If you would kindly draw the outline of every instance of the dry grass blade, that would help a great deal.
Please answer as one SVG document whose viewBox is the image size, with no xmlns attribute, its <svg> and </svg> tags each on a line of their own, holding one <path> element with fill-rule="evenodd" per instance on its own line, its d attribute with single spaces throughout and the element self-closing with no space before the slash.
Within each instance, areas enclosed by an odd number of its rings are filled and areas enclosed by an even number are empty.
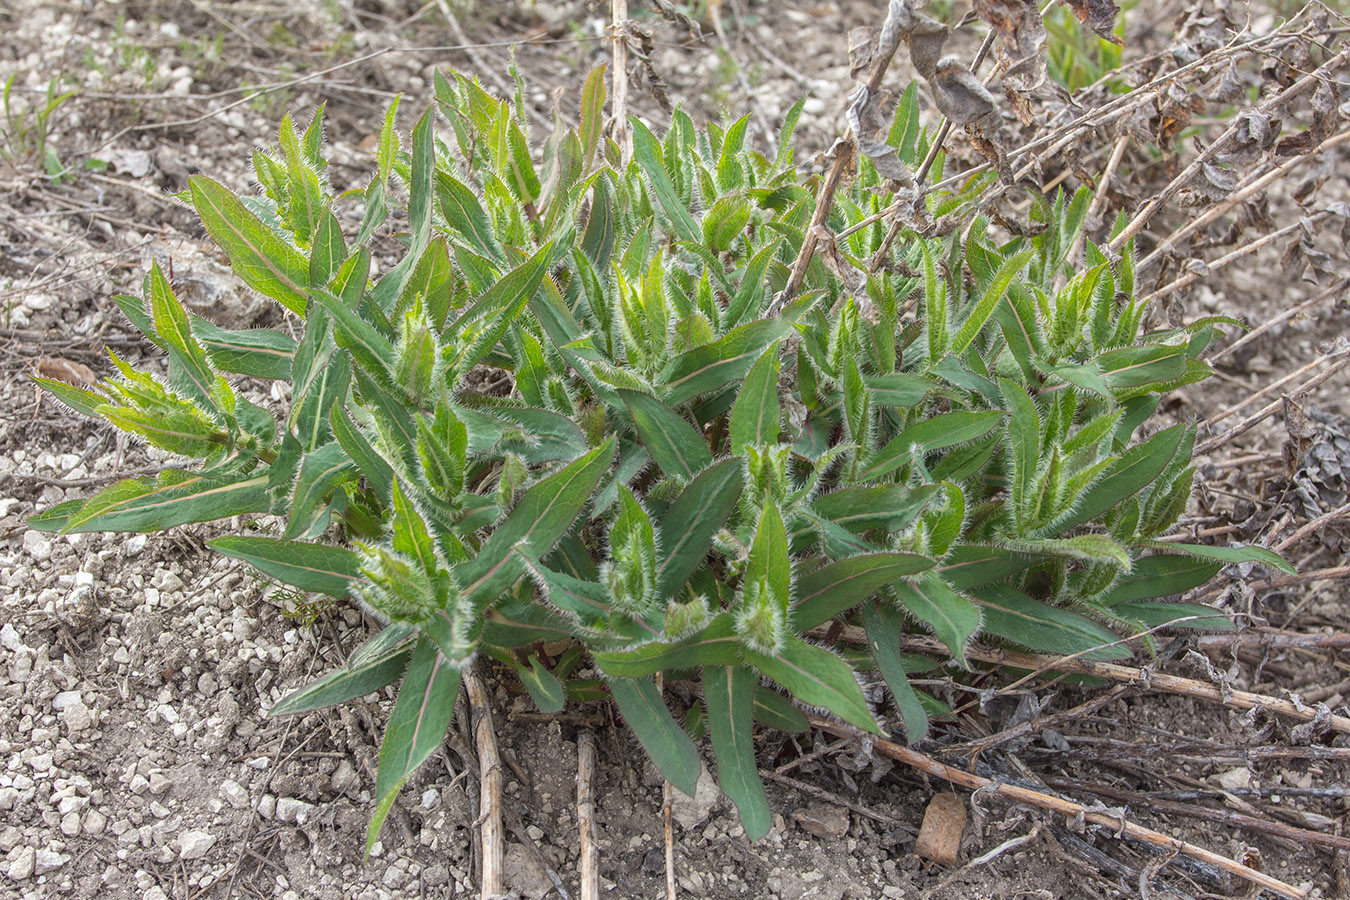
<svg viewBox="0 0 1350 900">
<path fill-rule="evenodd" d="M 812 715 L 807 717 L 814 727 L 833 735 L 852 735 L 870 740 L 875 752 L 920 771 L 965 788 L 981 791 L 1089 822 L 1103 827 L 1113 834 L 1130 837 L 1166 851 L 1173 851 L 1207 863 L 1292 900 L 1307 900 L 1308 892 L 1224 856 L 1107 813 L 1091 809 L 1081 804 L 1019 786 L 1001 783 L 944 764 L 895 742 L 870 736 L 850 726 Z"/>
</svg>

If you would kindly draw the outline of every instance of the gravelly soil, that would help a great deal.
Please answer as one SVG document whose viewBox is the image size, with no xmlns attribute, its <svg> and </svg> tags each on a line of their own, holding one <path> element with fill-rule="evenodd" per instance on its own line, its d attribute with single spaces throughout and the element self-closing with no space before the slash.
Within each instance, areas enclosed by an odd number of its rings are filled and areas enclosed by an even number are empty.
<svg viewBox="0 0 1350 900">
<path fill-rule="evenodd" d="M 306 606 L 203 547 L 216 528 L 196 526 L 167 535 L 43 535 L 24 528 L 26 515 L 163 460 L 40 399 L 23 376 L 42 359 L 61 359 L 107 373 L 105 347 L 136 360 L 147 350 L 124 325 L 109 296 L 136 288 L 152 257 L 170 261 L 186 300 L 231 327 L 279 322 L 276 311 L 236 287 L 192 216 L 166 196 L 198 170 L 245 190 L 249 149 L 273 135 L 280 113 L 327 102 L 334 185 L 363 185 L 384 104 L 406 91 L 408 115 L 427 101 L 434 66 L 476 69 L 490 88 L 506 83 L 507 41 L 537 38 L 517 55 L 542 122 L 557 90 L 571 99 L 588 69 L 607 58 L 601 11 L 541 0 L 474 12 L 452 2 L 474 52 L 396 50 L 463 43 L 436 5 L 383 2 L 189 4 L 156 0 L 88 5 L 18 0 L 0 11 L 0 77 L 16 69 L 24 101 L 60 72 L 84 92 L 58 114 L 51 144 L 67 164 L 95 155 L 110 166 L 53 184 L 0 157 L 0 727 L 0 897 L 291 898 L 454 897 L 476 895 L 472 836 L 477 812 L 461 733 L 407 786 L 371 859 L 361 857 L 386 696 L 289 721 L 262 715 L 287 691 L 336 664 L 371 630 L 361 611 L 343 604 Z M 1090 853 L 1105 853 L 1136 873 L 1148 860 L 1140 849 L 1007 804 L 971 797 L 963 857 L 969 861 L 1044 822 L 1035 839 L 987 864 L 952 873 L 923 863 L 910 851 L 926 802 L 943 786 L 888 766 L 851 744 L 786 772 L 798 784 L 770 783 L 776 826 L 763 842 L 747 842 L 728 803 L 711 790 L 676 803 L 676 866 L 681 897 L 809 898 L 946 897 L 1135 897 L 1137 884 Z M 600 707 L 543 720 L 508 679 L 494 691 L 507 763 L 508 885 L 522 896 L 544 897 L 553 871 L 574 895 L 578 854 L 574 805 L 577 728 L 596 728 L 601 754 L 597 783 L 602 883 L 608 897 L 658 897 L 665 891 L 660 781 L 627 731 Z M 749 108 L 757 125 L 775 125 L 796 96 L 809 95 L 801 159 L 831 142 L 848 85 L 845 34 L 876 15 L 872 4 L 845 1 L 725 4 L 745 14 L 728 53 L 647 15 L 657 46 L 652 60 L 671 97 L 701 116 Z M 1154 790 L 1191 785 L 1321 787 L 1350 784 L 1343 760 L 1236 762 L 1168 759 L 1162 736 L 1184 735 L 1235 747 L 1286 741 L 1286 727 L 1193 701 L 1142 693 L 1061 734 L 1044 734 L 1018 751 L 1029 770 L 996 758 L 987 774 L 1020 778 L 1059 776 Z M 1267 872 L 1326 896 L 1347 896 L 1343 854 L 1131 807 L 1131 818 L 1237 858 L 1250 848 Z M 1277 329 L 1208 393 L 1190 392 L 1172 414 L 1201 416 L 1310 358 L 1317 343 L 1345 328 L 1343 312 Z M 1233 685 L 1273 692 L 1346 681 L 1347 657 L 1322 651 L 1216 660 Z M 1344 628 L 1346 602 L 1333 581 L 1259 596 L 1262 613 L 1293 629 Z M 1248 269 L 1193 296 L 1200 310 L 1237 310 L 1257 321 L 1288 305 L 1262 257 Z M 1259 812 L 1286 808 L 1293 823 L 1339 833 L 1347 812 L 1344 798 L 1264 799 Z M 765 734 L 760 762 L 771 770 L 829 742 Z M 1241 894 L 1245 887 L 1184 867 L 1163 876 L 1189 894 Z M 1250 467 L 1214 460 L 1204 477 L 1220 492 L 1250 493 Z M 239 87 L 280 82 L 382 50 L 391 51 L 248 101 Z M 946 737 L 996 732 L 1005 722 L 994 708 L 969 713 Z M 1092 739 L 1137 742 L 1145 759 L 1103 763 Z M 1281 433 L 1256 431 L 1240 453 L 1280 452 Z M 1334 381 L 1315 400 L 1332 415 L 1346 408 Z M 1067 687 L 1048 702 L 1071 707 L 1084 695 Z M 651 92 L 636 93 L 638 111 L 658 115 Z M 255 389 L 249 399 L 266 406 L 280 399 Z M 1304 562 L 1331 565 L 1321 545 Z M 1055 757 L 1068 746 L 1088 759 Z M 1322 698 L 1343 704 L 1345 687 Z"/>
</svg>

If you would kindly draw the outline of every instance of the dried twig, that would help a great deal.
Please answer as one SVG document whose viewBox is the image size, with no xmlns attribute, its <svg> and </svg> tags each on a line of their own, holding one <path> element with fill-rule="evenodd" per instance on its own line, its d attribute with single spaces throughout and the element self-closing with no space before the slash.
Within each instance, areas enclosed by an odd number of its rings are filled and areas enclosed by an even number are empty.
<svg viewBox="0 0 1350 900">
<path fill-rule="evenodd" d="M 1188 286 L 1197 280 L 1271 244 L 1294 232 L 1316 225 L 1331 215 L 1329 211 L 1323 210 L 1253 240 L 1212 261 L 1187 271 L 1185 274 L 1145 296 L 1137 302 L 1147 304 L 1160 297 L 1165 296 Z"/>
<path fill-rule="evenodd" d="M 1194 455 L 1199 456 L 1209 453 L 1268 418 L 1283 407 L 1286 401 L 1285 397 L 1281 397 L 1226 431 L 1195 446 Z M 1289 392 L 1286 396 L 1294 397 L 1304 394 L 1320 385 L 1350 365 L 1350 348 L 1343 348 L 1324 356 L 1300 370 L 1298 374 L 1306 371 L 1314 365 L 1330 361 L 1330 365 L 1320 373 Z M 1259 392 L 1264 393 L 1271 388 Z"/>
<path fill-rule="evenodd" d="M 1102 826 L 1111 834 L 1131 837 L 1158 848 L 1183 854 L 1210 864 L 1293 900 L 1305 900 L 1309 895 L 1306 891 L 1201 847 L 1162 834 L 1106 812 L 1090 809 L 1084 805 L 1023 787 L 1001 783 L 944 764 L 898 743 L 868 735 L 852 726 L 812 715 L 807 717 L 814 727 L 835 735 L 852 735 L 869 740 L 874 750 L 896 761 L 959 786 L 992 794 Z"/>
<path fill-rule="evenodd" d="M 1314 152 L 1294 157 L 1236 190 L 1217 205 L 1183 224 L 1158 243 L 1157 247 L 1136 264 L 1136 273 L 1142 273 L 1161 260 L 1165 254 L 1174 250 L 1178 242 L 1205 227 L 1285 176 L 1296 167 L 1350 140 L 1350 128 L 1328 138 Z"/>
<path fill-rule="evenodd" d="M 974 646 L 967 649 L 967 655 L 981 661 L 1030 671 L 1018 683 L 1048 671 L 1056 671 L 1097 676 L 1117 682 L 1137 685 L 1143 689 L 1189 696 L 1237 709 L 1258 709 L 1301 721 L 1313 721 L 1319 715 L 1316 710 L 1299 706 L 1289 701 L 1235 689 L 1229 690 L 1198 680 L 1123 665 L 1065 657 L 1057 658 L 1007 650 Z M 903 640 L 904 647 L 915 652 L 946 656 L 946 646 L 936 639 L 917 636 L 906 636 Z M 1350 734 L 1350 718 L 1332 715 L 1323 720 L 1334 731 Z"/>
<path fill-rule="evenodd" d="M 1195 638 L 1197 648 L 1203 652 L 1217 652 L 1239 647 L 1256 647 L 1265 649 L 1308 648 L 1350 649 L 1350 632 L 1335 632 L 1327 634 L 1304 634 L 1263 628 L 1237 633 L 1202 635 Z"/>
<path fill-rule="evenodd" d="M 579 876 L 580 886 L 579 895 L 581 900 L 599 900 L 599 890 L 593 785 L 596 757 L 595 738 L 589 729 L 581 729 L 577 734 L 578 757 L 577 786 L 577 812 L 580 846 Z"/>
<path fill-rule="evenodd" d="M 1272 328 L 1300 315 L 1313 306 L 1344 292 L 1350 285 L 1350 278 L 1342 278 L 1318 295 L 1298 305 L 1285 310 L 1253 329 L 1231 344 L 1226 346 L 1211 354 L 1207 361 L 1212 362 L 1227 356 Z"/>
<path fill-rule="evenodd" d="M 1140 209 L 1126 226 L 1107 246 L 1111 251 L 1118 252 L 1123 245 L 1140 232 L 1156 213 L 1181 190 L 1188 185 L 1197 174 L 1238 136 L 1246 120 L 1238 116 L 1232 125 L 1217 138 L 1180 173 Z M 1350 48 L 1340 52 L 1258 107 L 1255 113 L 1268 116 L 1321 80 L 1350 57 Z"/>
<path fill-rule="evenodd" d="M 1340 850 L 1350 850 L 1350 838 L 1323 833 L 1228 810 L 1216 809 L 1173 800 L 1166 800 L 1131 791 L 1056 777 L 1044 779 L 1049 786 L 1072 790 L 1082 790 L 1119 802 L 1145 805 L 1161 812 L 1225 824 L 1298 842 L 1318 845 Z"/>
<path fill-rule="evenodd" d="M 493 900 L 504 893 L 503 880 L 504 845 L 502 807 L 502 774 L 489 698 L 481 677 L 474 667 L 465 667 L 462 676 L 471 711 L 472 729 L 478 761 L 480 785 L 480 811 L 475 826 L 481 836 L 482 848 L 482 875 L 480 885 L 480 895 L 483 900 Z"/>
</svg>

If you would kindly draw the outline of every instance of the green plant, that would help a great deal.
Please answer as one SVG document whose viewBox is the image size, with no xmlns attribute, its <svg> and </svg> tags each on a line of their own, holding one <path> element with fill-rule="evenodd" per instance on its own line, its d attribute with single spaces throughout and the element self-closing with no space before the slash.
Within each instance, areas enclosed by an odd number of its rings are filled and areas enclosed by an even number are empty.
<svg viewBox="0 0 1350 900">
<path fill-rule="evenodd" d="M 4 114 L 4 127 L 0 131 L 4 144 L 3 155 L 12 160 L 29 160 L 39 162 L 49 174 L 59 173 L 63 168 L 50 139 L 54 125 L 54 116 L 62 105 L 79 91 L 72 90 L 61 91 L 59 77 L 48 81 L 44 100 L 19 106 L 12 93 L 19 72 L 13 72 L 5 82 L 0 98 Z"/>
<path fill-rule="evenodd" d="M 678 110 L 662 139 L 634 120 L 632 162 L 603 134 L 603 69 L 583 89 L 579 128 L 551 134 L 534 162 L 521 103 L 497 100 L 460 75 L 436 79 L 448 140 L 437 139 L 435 109 L 418 119 L 405 152 L 389 109 L 357 235 L 343 234 L 324 173 L 320 111 L 302 132 L 283 119 L 278 150 L 253 156 L 262 195 L 241 197 L 199 174 L 185 196 L 244 282 L 293 314 L 300 340 L 276 330 L 227 331 L 186 312 L 156 265 L 138 297 L 116 298 L 125 315 L 169 357 L 163 382 L 111 356 L 119 374 L 92 390 L 36 379 L 64 403 L 199 463 L 62 504 L 29 520 L 49 531 L 156 530 L 191 522 L 271 513 L 285 521 L 280 537 L 232 533 L 209 544 L 302 591 L 358 598 L 389 624 L 337 670 L 279 702 L 272 713 L 313 711 L 403 680 L 381 749 L 371 842 L 402 784 L 444 739 L 464 664 L 483 653 L 515 669 L 541 710 L 609 695 L 668 780 L 691 794 L 700 764 L 693 740 L 666 708 L 653 676 L 701 679 L 704 706 L 686 725 L 711 733 L 720 782 L 754 838 L 771 823 L 751 741 L 753 723 L 805 729 L 805 716 L 761 677 L 865 730 L 880 731 L 853 671 L 880 668 L 915 741 L 943 705 L 910 686 L 905 670 L 937 664 L 900 653 L 904 632 L 931 630 L 961 667 L 974 637 L 1055 653 L 1114 659 L 1131 653 L 1119 638 L 1162 626 L 1226 627 L 1218 610 L 1160 600 L 1210 579 L 1226 561 L 1287 565 L 1269 551 L 1160 542 L 1191 494 L 1193 425 L 1140 432 L 1165 391 L 1209 375 L 1199 355 L 1224 319 L 1148 333 L 1134 291 L 1131 247 L 1111 262 L 1089 242 L 1085 267 L 1069 264 L 1089 199 L 1085 192 L 1036 207 L 1037 234 L 999 242 L 980 217 L 940 238 L 908 232 L 872 273 L 864 263 L 884 241 L 884 222 L 855 229 L 811 262 L 800 293 L 769 318 L 814 213 L 815 191 L 792 166 L 793 108 L 773 159 L 745 147 L 746 120 L 701 129 Z M 837 235 L 892 201 L 867 159 L 825 223 Z M 374 280 L 368 244 L 388 216 L 393 179 L 407 186 L 406 255 Z M 241 397 L 225 373 L 289 382 L 292 404 L 282 419 Z M 912 88 L 903 97 L 891 138 L 910 165 L 927 152 Z M 843 615 L 865 627 L 872 652 L 839 652 L 809 638 Z M 961 192 L 929 195 L 930 216 L 960 215 L 986 182 L 976 179 Z M 476 390 L 484 366 L 510 374 L 509 390 Z M 576 678 L 587 655 L 602 677 Z M 541 641 L 570 647 L 552 659 Z"/>
<path fill-rule="evenodd" d="M 1046 57 L 1049 75 L 1067 90 L 1073 92 L 1096 83 L 1109 73 L 1120 68 L 1123 60 L 1123 46 L 1102 38 L 1083 25 L 1069 8 L 1057 6 L 1045 14 L 1044 21 L 1047 34 Z M 1120 14 L 1116 30 L 1117 36 L 1123 36 L 1125 16 Z M 1113 89 L 1123 93 L 1129 88 L 1122 82 L 1113 85 Z M 1134 4 L 1126 4 L 1127 11 Z"/>
</svg>

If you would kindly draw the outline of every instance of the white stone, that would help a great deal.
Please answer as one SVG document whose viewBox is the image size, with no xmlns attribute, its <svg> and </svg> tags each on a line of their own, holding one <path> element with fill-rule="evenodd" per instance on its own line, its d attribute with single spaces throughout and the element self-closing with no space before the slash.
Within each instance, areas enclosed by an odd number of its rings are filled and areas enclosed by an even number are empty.
<svg viewBox="0 0 1350 900">
<path fill-rule="evenodd" d="M 148 539 L 146 534 L 135 534 L 126 540 L 122 545 L 125 556 L 130 557 L 134 557 L 140 554 L 145 548 Z"/>
<path fill-rule="evenodd" d="M 107 820 L 106 816 L 96 809 L 90 809 L 83 820 L 83 830 L 87 833 L 93 835 L 101 834 L 105 829 L 107 824 Z"/>
<path fill-rule="evenodd" d="M 36 856 L 34 848 L 30 846 L 22 846 L 14 849 L 8 856 L 7 876 L 13 881 L 24 881 L 32 876 L 35 868 Z"/>
<path fill-rule="evenodd" d="M 180 858 L 185 860 L 198 859 L 206 855 L 218 839 L 208 832 L 192 830 L 180 833 L 178 837 L 179 851 Z"/>
<path fill-rule="evenodd" d="M 152 794 L 158 796 L 163 794 L 172 788 L 175 783 L 161 772 L 152 772 L 149 777 L 149 789 Z"/>
<path fill-rule="evenodd" d="M 44 561 L 50 558 L 52 550 L 51 541 L 44 533 L 33 530 L 27 530 L 24 535 L 22 545 L 24 552 L 39 561 Z"/>
<path fill-rule="evenodd" d="M 78 812 L 71 812 L 62 817 L 60 823 L 60 829 L 65 836 L 72 837 L 78 836 L 81 830 L 81 821 Z"/>
<path fill-rule="evenodd" d="M 35 857 L 35 874 L 42 875 L 53 871 L 64 865 L 71 858 L 66 855 L 48 849 L 36 850 Z"/>
<path fill-rule="evenodd" d="M 18 632 L 14 627 L 12 623 L 7 622 L 2 626 L 0 626 L 0 646 L 11 652 L 18 652 L 24 645 Z"/>
<path fill-rule="evenodd" d="M 83 704 L 83 697 L 81 691 L 64 691 L 55 695 L 52 701 L 52 707 L 55 711 L 59 712 L 73 705 L 79 704 Z"/>
<path fill-rule="evenodd" d="M 77 733 L 85 730 L 93 725 L 93 714 L 82 702 L 65 708 L 61 713 L 62 720 L 71 733 Z"/>
<path fill-rule="evenodd" d="M 421 795 L 421 804 L 424 809 L 431 810 L 438 806 L 440 802 L 439 792 L 435 789 L 428 789 Z"/>
<path fill-rule="evenodd" d="M 235 809 L 241 809 L 246 807 L 248 803 L 248 791 L 237 782 L 233 780 L 226 780 L 220 785 L 219 792 L 224 799 Z"/>
<path fill-rule="evenodd" d="M 276 800 L 276 817 L 281 821 L 302 825 L 315 806 L 295 798 L 281 797 Z"/>
<path fill-rule="evenodd" d="M 25 295 L 21 301 L 23 306 L 32 311 L 41 311 L 49 309 L 56 301 L 57 298 L 51 294 L 32 292 Z"/>
<path fill-rule="evenodd" d="M 703 766 L 696 784 L 695 795 L 691 797 L 678 790 L 674 792 L 672 808 L 673 817 L 687 830 L 696 828 L 705 821 L 720 798 L 720 790 L 715 780 Z"/>
</svg>

